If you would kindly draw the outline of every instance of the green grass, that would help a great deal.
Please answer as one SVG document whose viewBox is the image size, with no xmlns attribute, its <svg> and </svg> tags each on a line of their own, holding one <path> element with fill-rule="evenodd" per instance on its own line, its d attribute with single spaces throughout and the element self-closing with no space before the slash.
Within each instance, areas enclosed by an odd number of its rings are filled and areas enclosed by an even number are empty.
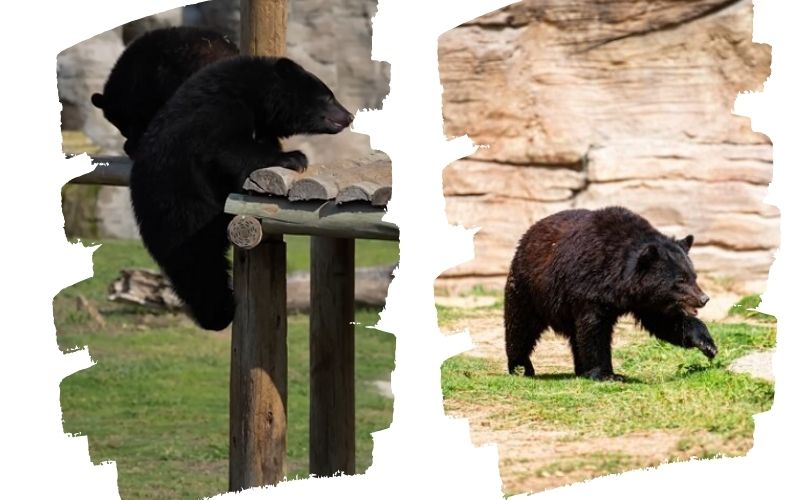
<svg viewBox="0 0 800 500">
<path fill-rule="evenodd" d="M 620 473 L 631 469 L 635 462 L 631 456 L 624 453 L 616 452 L 596 452 L 579 455 L 573 458 L 561 461 L 557 461 L 536 470 L 536 476 L 541 477 L 569 474 L 578 471 L 589 471 L 595 475 L 604 475 Z"/>
<path fill-rule="evenodd" d="M 455 307 L 436 304 L 437 315 L 438 323 L 441 328 L 448 328 L 461 321 L 485 316 L 495 311 L 502 311 L 504 307 L 504 303 L 501 297 L 490 305 L 466 308 L 462 307 Z M 481 294 L 482 295 L 496 298 L 497 294 L 487 294 Z"/>
<path fill-rule="evenodd" d="M 449 326 L 461 319 L 468 318 L 470 310 L 465 310 L 452 307 L 449 307 L 436 304 L 438 322 L 440 327 L 444 327 Z"/>
<path fill-rule="evenodd" d="M 532 379 L 507 375 L 501 363 L 461 356 L 449 359 L 443 364 L 442 383 L 445 398 L 474 405 L 490 407 L 503 402 L 502 415 L 511 422 L 528 422 L 590 434 L 615 436 L 637 431 L 678 429 L 685 432 L 706 431 L 719 434 L 728 439 L 744 437 L 752 438 L 753 426 L 752 415 L 770 409 L 775 389 L 771 383 L 726 371 L 725 366 L 737 357 L 751 351 L 772 347 L 776 340 L 774 327 L 737 324 L 710 324 L 710 328 L 719 348 L 719 355 L 710 363 L 696 350 L 685 350 L 643 337 L 643 341 L 616 349 L 613 354 L 615 371 L 627 377 L 627 381 L 620 383 L 600 383 L 576 377 L 569 369 L 563 373 L 538 375 Z"/>
<path fill-rule="evenodd" d="M 95 277 L 62 291 L 53 301 L 60 348 L 66 351 L 87 345 L 96 365 L 63 380 L 61 399 L 65 432 L 88 435 L 92 460 L 96 463 L 107 460 L 116 460 L 122 498 L 200 498 L 227 490 L 229 335 L 201 331 L 182 315 L 161 313 L 105 300 L 106 288 L 122 267 L 156 267 L 138 242 L 108 241 L 94 253 Z M 394 366 L 394 336 L 365 327 L 377 322 L 377 311 L 362 310 L 356 313 L 356 425 L 357 471 L 363 471 L 371 464 L 372 432 L 388 427 L 391 421 L 392 401 L 378 393 L 371 383 L 377 380 L 387 381 Z M 288 435 L 289 477 L 307 476 L 308 434 L 308 317 L 294 314 L 288 321 L 289 366 Z M 359 240 L 356 251 L 358 265 L 388 264 L 397 261 L 397 244 Z M 303 237 L 288 237 L 287 268 L 300 271 L 309 265 Z M 76 296 L 82 295 L 99 310 L 106 322 L 105 328 L 94 324 L 86 312 L 75 307 Z"/>
<path fill-rule="evenodd" d="M 755 310 L 761 304 L 761 297 L 758 295 L 750 295 L 743 298 L 738 302 L 732 306 L 728 312 L 729 316 L 736 316 L 751 319 L 755 319 L 760 321 L 775 322 L 776 320 L 774 316 L 768 315 Z"/>
</svg>

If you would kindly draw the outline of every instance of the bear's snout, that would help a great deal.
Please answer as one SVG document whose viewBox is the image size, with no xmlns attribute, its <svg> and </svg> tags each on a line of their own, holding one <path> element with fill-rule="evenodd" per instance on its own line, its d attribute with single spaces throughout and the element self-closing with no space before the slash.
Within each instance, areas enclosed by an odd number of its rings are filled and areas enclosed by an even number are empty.
<svg viewBox="0 0 800 500">
<path fill-rule="evenodd" d="M 688 294 L 682 302 L 684 311 L 687 315 L 694 316 L 698 315 L 698 310 L 706 305 L 710 300 L 709 296 L 702 291 L 698 286 L 694 286 L 692 291 Z"/>
<path fill-rule="evenodd" d="M 352 123 L 355 116 L 337 102 L 331 102 L 325 112 L 323 118 L 324 122 L 328 125 L 327 133 L 337 133 L 345 129 Z"/>
</svg>

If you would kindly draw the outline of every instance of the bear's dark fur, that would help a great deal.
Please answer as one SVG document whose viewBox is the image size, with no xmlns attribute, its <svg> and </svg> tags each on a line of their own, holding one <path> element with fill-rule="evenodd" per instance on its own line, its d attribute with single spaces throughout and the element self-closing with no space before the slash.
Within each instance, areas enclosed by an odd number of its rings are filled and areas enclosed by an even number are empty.
<svg viewBox="0 0 800 500">
<path fill-rule="evenodd" d="M 149 122 L 179 87 L 195 72 L 213 62 L 239 55 L 239 48 L 224 36 L 211 30 L 191 27 L 173 27 L 150 31 L 135 39 L 125 50 L 115 64 L 105 84 L 102 94 L 94 93 L 90 99 L 96 107 L 102 110 L 106 119 L 114 125 L 126 139 L 123 150 L 134 159 L 139 141 Z"/>
<path fill-rule="evenodd" d="M 527 377 L 535 375 L 530 356 L 542 332 L 548 327 L 569 339 L 576 374 L 594 379 L 617 379 L 612 369 L 611 352 L 612 331 L 619 317 L 631 312 L 638 322 L 655 337 L 684 348 L 697 347 L 709 357 L 716 355 L 716 347 L 704 324 L 695 317 L 697 310 L 709 300 L 697 284 L 695 271 L 687 254 L 694 240 L 691 235 L 681 240 L 669 238 L 656 230 L 642 217 L 620 206 L 596 210 L 566 210 L 547 217 L 534 224 L 521 239 L 512 262 L 505 290 L 505 339 L 509 373 L 522 366 Z"/>
<path fill-rule="evenodd" d="M 222 330 L 232 321 L 234 302 L 229 283 L 226 227 L 231 217 L 222 212 L 227 194 L 240 191 L 246 178 L 254 169 L 277 165 L 297 170 L 306 169 L 306 156 L 300 151 L 281 152 L 279 138 L 299 134 L 335 134 L 347 127 L 353 118 L 324 83 L 289 59 L 239 56 L 214 63 L 199 71 L 183 84 L 152 120 L 139 145 L 130 180 L 131 198 L 144 244 L 170 280 L 175 290 L 199 325 L 208 330 Z M 257 142 L 254 138 L 256 122 L 264 134 Z"/>
</svg>

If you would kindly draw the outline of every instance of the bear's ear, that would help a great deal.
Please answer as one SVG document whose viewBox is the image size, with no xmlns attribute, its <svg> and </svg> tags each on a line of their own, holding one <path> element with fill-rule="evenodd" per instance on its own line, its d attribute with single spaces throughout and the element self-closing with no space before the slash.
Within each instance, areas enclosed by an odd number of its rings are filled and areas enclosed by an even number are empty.
<svg viewBox="0 0 800 500">
<path fill-rule="evenodd" d="M 276 60 L 275 67 L 276 73 L 281 76 L 285 77 L 297 72 L 301 67 L 295 62 L 288 58 L 282 57 Z"/>
<path fill-rule="evenodd" d="M 642 248 L 638 256 L 637 261 L 637 270 L 642 270 L 648 268 L 651 264 L 657 260 L 659 256 L 659 252 L 657 246 L 651 243 Z"/>
<path fill-rule="evenodd" d="M 104 102 L 103 95 L 99 93 L 94 93 L 91 97 L 91 101 L 94 106 L 100 109 L 103 109 Z"/>
<path fill-rule="evenodd" d="M 688 253 L 692 245 L 694 240 L 693 235 L 690 234 L 683 239 L 678 241 L 679 246 L 685 250 Z"/>
</svg>

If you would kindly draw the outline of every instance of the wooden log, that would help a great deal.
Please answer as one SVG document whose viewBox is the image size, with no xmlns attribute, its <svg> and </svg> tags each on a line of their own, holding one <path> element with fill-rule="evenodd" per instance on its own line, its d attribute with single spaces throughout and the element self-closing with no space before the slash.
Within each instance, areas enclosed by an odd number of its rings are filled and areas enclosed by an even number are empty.
<svg viewBox="0 0 800 500">
<path fill-rule="evenodd" d="M 233 218 L 230 222 L 227 228 L 228 237 L 229 241 L 237 247 L 247 250 L 254 248 L 262 241 L 263 234 L 261 225 L 257 218 L 250 216 L 240 215 Z"/>
<path fill-rule="evenodd" d="M 286 473 L 287 387 L 286 302 L 286 251 L 282 236 L 268 236 L 253 250 L 234 249 L 234 289 L 237 306 L 232 328 L 230 394 L 230 436 L 229 489 L 233 491 L 254 486 L 275 484 L 284 478 Z M 249 55 L 281 56 L 285 53 L 288 18 L 288 0 L 241 0 L 241 27 L 242 53 Z"/>
<path fill-rule="evenodd" d="M 282 56 L 286 53 L 286 34 L 288 22 L 288 0 L 241 0 L 241 50 L 243 54 L 253 55 Z"/>
<path fill-rule="evenodd" d="M 332 176 L 324 175 L 313 177 L 308 177 L 297 180 L 289 191 L 289 201 L 330 200 L 336 198 L 339 191 L 339 186 L 336 181 Z"/>
<path fill-rule="evenodd" d="M 287 196 L 293 184 L 298 178 L 300 174 L 293 170 L 282 167 L 268 167 L 253 171 L 243 185 L 245 190 L 261 193 L 279 196 Z"/>
<path fill-rule="evenodd" d="M 388 293 L 388 288 L 393 278 L 393 272 L 397 265 L 355 268 L 355 285 L 354 302 L 356 307 L 382 308 L 385 304 L 385 300 Z M 287 313 L 310 313 L 310 273 L 306 271 L 298 271 L 287 275 Z"/>
<path fill-rule="evenodd" d="M 106 324 L 105 320 L 102 315 L 94 304 L 90 301 L 82 294 L 78 294 L 77 299 L 76 305 L 78 310 L 86 312 L 99 328 L 105 328 Z"/>
<path fill-rule="evenodd" d="M 167 278 L 158 271 L 146 269 L 133 268 L 120 270 L 120 276 L 109 285 L 108 292 L 108 300 L 125 302 L 150 307 L 171 310 L 178 310 L 184 307 L 182 302 L 173 289 Z"/>
<path fill-rule="evenodd" d="M 69 183 L 76 184 L 128 186 L 133 161 L 127 157 L 99 157 L 92 157 L 92 163 L 96 165 L 93 171 L 70 180 Z"/>
<path fill-rule="evenodd" d="M 391 188 L 391 163 L 387 156 L 379 151 L 359 158 L 342 160 L 333 163 L 311 165 L 302 173 L 279 167 L 272 167 L 256 170 L 244 184 L 244 190 L 280 196 L 288 196 L 291 201 L 321 200 L 336 199 L 338 203 L 353 201 L 372 201 L 374 192 L 384 193 Z"/>
<path fill-rule="evenodd" d="M 338 185 L 340 190 L 355 184 L 366 181 L 382 186 L 391 186 L 391 162 L 387 156 L 379 151 L 358 158 L 342 160 L 333 163 L 316 166 L 313 170 L 309 167 L 309 171 L 303 177 L 330 177 Z"/>
<path fill-rule="evenodd" d="M 286 471 L 287 388 L 286 255 L 285 244 L 281 236 L 268 235 L 259 246 L 251 250 L 234 249 L 234 289 L 237 306 L 232 329 L 230 391 L 230 443 L 229 490 L 234 491 L 255 486 L 275 484 L 285 478 Z"/>
<path fill-rule="evenodd" d="M 298 234 L 347 238 L 356 238 L 390 240 L 399 240 L 399 231 L 396 225 L 381 220 L 386 212 L 365 202 L 354 202 L 338 205 L 333 201 L 302 201 L 292 202 L 284 198 L 270 198 L 231 194 L 225 203 L 225 212 L 236 215 L 249 215 L 260 219 L 265 233 Z"/>
<path fill-rule="evenodd" d="M 309 473 L 319 476 L 331 476 L 340 471 L 346 474 L 355 474 L 355 398 L 354 365 L 354 240 L 322 237 L 311 237 L 311 244 L 310 366 Z"/>
<path fill-rule="evenodd" d="M 382 186 L 370 181 L 360 181 L 340 189 L 336 197 L 336 203 L 339 204 L 354 201 L 370 201 L 375 191 L 376 191 Z"/>
</svg>

